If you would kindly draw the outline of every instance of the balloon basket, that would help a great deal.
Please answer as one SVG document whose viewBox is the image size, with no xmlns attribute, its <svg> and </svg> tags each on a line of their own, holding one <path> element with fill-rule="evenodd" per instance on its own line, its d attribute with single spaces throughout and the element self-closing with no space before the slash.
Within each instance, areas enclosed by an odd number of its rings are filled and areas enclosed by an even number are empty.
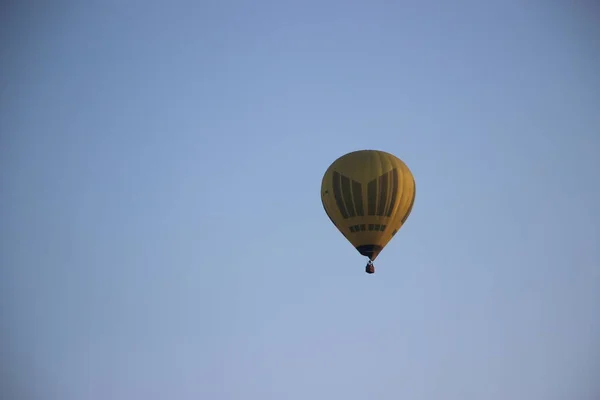
<svg viewBox="0 0 600 400">
<path fill-rule="evenodd" d="M 366 273 L 371 274 L 375 273 L 375 269 L 374 265 L 370 260 L 368 264 L 367 264 L 365 269 Z"/>
</svg>

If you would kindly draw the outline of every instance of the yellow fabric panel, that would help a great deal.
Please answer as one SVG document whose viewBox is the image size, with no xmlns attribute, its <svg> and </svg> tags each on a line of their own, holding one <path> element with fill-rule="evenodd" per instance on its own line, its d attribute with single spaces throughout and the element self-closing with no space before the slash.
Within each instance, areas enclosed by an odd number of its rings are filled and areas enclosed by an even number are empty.
<svg viewBox="0 0 600 400">
<path fill-rule="evenodd" d="M 346 154 L 334 161 L 325 173 L 322 181 L 321 196 L 324 209 L 334 224 L 354 247 L 370 245 L 385 247 L 410 215 L 416 192 L 416 187 L 413 175 L 403 161 L 391 154 L 375 150 L 361 150 Z M 379 251 L 371 258 L 375 259 Z"/>
</svg>

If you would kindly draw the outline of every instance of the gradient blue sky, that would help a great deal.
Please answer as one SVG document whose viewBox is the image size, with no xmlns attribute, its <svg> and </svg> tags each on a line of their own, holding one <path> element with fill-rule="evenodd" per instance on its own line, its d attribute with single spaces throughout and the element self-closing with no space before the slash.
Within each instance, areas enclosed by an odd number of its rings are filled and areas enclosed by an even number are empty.
<svg viewBox="0 0 600 400">
<path fill-rule="evenodd" d="M 2 357 L 2 391 L 10 398 L 73 400 L 191 399 L 566 400 L 597 400 L 600 392 L 600 58 L 598 8 L 560 7 L 553 2 L 493 1 L 245 1 L 158 2 L 114 0 L 5 7 L 2 22 L 0 117 Z M 322 210 L 319 193 L 322 175 L 332 161 L 345 153 L 367 147 L 395 153 L 411 167 L 417 182 L 417 202 L 406 225 L 378 258 L 376 275 L 364 274 L 365 261 L 336 230 Z"/>
</svg>

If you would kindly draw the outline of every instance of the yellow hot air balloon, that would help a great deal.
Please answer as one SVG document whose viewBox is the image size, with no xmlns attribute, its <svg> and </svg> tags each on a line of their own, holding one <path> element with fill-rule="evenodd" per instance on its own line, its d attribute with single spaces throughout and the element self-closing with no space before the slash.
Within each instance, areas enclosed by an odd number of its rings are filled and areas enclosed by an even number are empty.
<svg viewBox="0 0 600 400">
<path fill-rule="evenodd" d="M 322 181 L 321 196 L 323 207 L 332 222 L 360 254 L 369 258 L 366 273 L 374 273 L 373 261 L 403 225 L 410 214 L 415 200 L 416 187 L 413 175 L 404 162 L 395 156 L 384 151 L 372 150 L 360 150 L 343 155 L 332 163 L 325 173 Z"/>
</svg>

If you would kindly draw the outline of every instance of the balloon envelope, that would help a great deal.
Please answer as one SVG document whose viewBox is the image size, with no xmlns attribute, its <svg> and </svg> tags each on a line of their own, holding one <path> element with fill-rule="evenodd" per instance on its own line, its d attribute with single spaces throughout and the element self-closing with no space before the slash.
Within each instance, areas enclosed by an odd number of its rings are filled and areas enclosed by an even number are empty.
<svg viewBox="0 0 600 400">
<path fill-rule="evenodd" d="M 410 214 L 415 200 L 416 186 L 412 173 L 402 160 L 389 153 L 376 150 L 362 150 L 349 153 L 335 160 L 324 174 L 321 189 L 321 198 L 324 209 L 335 226 L 358 251 L 362 255 L 374 260 L 403 225 Z"/>
</svg>

